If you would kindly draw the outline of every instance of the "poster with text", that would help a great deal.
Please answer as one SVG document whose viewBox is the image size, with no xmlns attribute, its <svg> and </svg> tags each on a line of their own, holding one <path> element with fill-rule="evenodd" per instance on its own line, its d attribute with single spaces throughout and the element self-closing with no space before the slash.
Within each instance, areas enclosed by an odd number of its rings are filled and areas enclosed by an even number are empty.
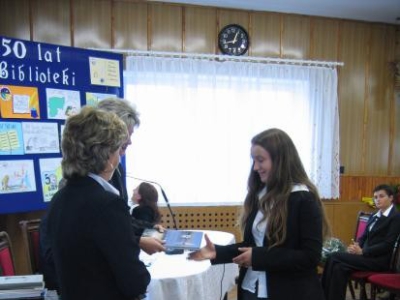
<svg viewBox="0 0 400 300">
<path fill-rule="evenodd" d="M 58 134 L 58 123 L 30 122 L 23 122 L 22 126 L 25 154 L 31 154 L 38 153 L 36 154 L 51 153 L 60 153 L 59 141 Z"/>
<path fill-rule="evenodd" d="M 104 98 L 113 97 L 124 98 L 123 78 L 123 54 L 106 51 L 94 50 L 20 39 L 0 35 L 0 182 L 0 214 L 22 213 L 47 209 L 56 188 L 56 182 L 61 173 L 59 167 L 62 133 L 66 119 L 79 112 L 84 105 L 95 105 Z"/>
<path fill-rule="evenodd" d="M 114 98 L 117 96 L 114 94 L 98 93 L 86 92 L 86 105 L 91 106 L 97 106 L 100 101 L 105 99 L 108 98 Z"/>
<path fill-rule="evenodd" d="M 68 117 L 77 114 L 80 110 L 81 106 L 80 101 L 80 95 L 79 91 L 67 90 L 56 89 L 46 88 L 46 99 L 47 105 L 48 119 L 59 119 L 64 120 Z"/>
<path fill-rule="evenodd" d="M 0 86 L 0 109 L 2 118 L 8 118 L 31 119 L 40 119 L 40 114 L 38 92 L 37 88 L 33 87 L 16 86 L 8 85 Z"/>
<path fill-rule="evenodd" d="M 120 65 L 118 60 L 111 59 L 107 59 L 96 57 L 89 57 L 90 65 L 90 76 L 91 84 L 95 85 L 110 86 L 117 87 L 121 87 L 120 69 Z"/>
<path fill-rule="evenodd" d="M 18 193 L 31 192 L 36 191 L 36 183 L 35 178 L 33 160 L 14 160 L 12 161 L 0 161 L 0 175 L 1 185 L 0 194 Z"/>
<path fill-rule="evenodd" d="M 17 122 L 0 122 L 0 155 L 20 155 L 24 154 L 23 144 L 22 129 L 21 123 Z"/>
<path fill-rule="evenodd" d="M 59 183 L 62 178 L 62 173 L 61 162 L 62 158 L 47 158 L 45 159 L 40 159 L 39 161 L 40 167 L 41 181 L 44 201 L 47 202 L 51 200 L 54 194 L 58 191 Z"/>
</svg>

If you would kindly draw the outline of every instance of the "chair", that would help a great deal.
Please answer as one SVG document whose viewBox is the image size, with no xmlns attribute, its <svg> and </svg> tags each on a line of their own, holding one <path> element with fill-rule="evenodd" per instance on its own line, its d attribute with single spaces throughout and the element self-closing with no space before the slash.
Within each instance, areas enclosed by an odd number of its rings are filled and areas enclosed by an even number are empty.
<svg viewBox="0 0 400 300">
<path fill-rule="evenodd" d="M 366 281 L 369 276 L 376 272 L 360 271 L 355 271 L 351 273 L 349 281 L 349 287 L 352 299 L 356 299 L 354 290 L 352 282 L 354 280 L 356 288 L 360 284 L 360 300 L 366 300 L 367 298 L 365 286 Z M 358 240 L 362 235 L 366 229 L 368 221 L 372 213 L 360 211 L 357 218 L 355 234 L 354 237 L 354 241 L 358 241 Z"/>
<path fill-rule="evenodd" d="M 15 275 L 15 269 L 13 255 L 12 247 L 11 242 L 9 236 L 6 231 L 1 231 L 0 234 L 0 266 L 2 271 L 2 275 L 4 276 L 8 276 Z"/>
<path fill-rule="evenodd" d="M 370 217 L 373 213 L 360 211 L 358 214 L 356 228 L 354 239 L 354 241 L 356 241 L 361 237 L 365 230 L 369 219 Z"/>
<path fill-rule="evenodd" d="M 36 219 L 32 220 L 23 220 L 19 222 L 20 227 L 22 231 L 23 237 L 23 242 L 27 259 L 29 266 L 30 270 L 29 270 L 31 274 L 40 273 L 40 246 L 39 233 L 40 219 Z"/>
<path fill-rule="evenodd" d="M 372 275 L 368 277 L 368 281 L 371 285 L 371 300 L 376 300 L 376 294 L 378 289 L 382 289 L 390 292 L 390 298 L 388 299 L 394 300 L 396 295 L 400 297 L 400 234 L 396 242 L 394 253 L 392 257 L 391 265 L 393 273 L 381 273 Z"/>
</svg>

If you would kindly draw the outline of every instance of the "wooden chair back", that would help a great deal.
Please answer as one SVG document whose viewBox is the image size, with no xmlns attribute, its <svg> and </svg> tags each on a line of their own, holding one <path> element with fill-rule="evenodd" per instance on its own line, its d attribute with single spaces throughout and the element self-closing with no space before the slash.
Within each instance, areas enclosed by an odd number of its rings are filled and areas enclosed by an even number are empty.
<svg viewBox="0 0 400 300">
<path fill-rule="evenodd" d="M 39 235 L 40 219 L 36 219 L 32 220 L 23 220 L 19 222 L 23 237 L 23 242 L 27 259 L 31 274 L 41 273 L 40 270 L 40 237 Z"/>
</svg>

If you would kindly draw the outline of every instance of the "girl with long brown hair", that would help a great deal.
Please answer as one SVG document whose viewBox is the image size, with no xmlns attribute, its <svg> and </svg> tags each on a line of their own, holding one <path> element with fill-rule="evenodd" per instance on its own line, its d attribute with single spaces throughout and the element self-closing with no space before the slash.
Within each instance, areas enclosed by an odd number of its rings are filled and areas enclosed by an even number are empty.
<svg viewBox="0 0 400 300">
<path fill-rule="evenodd" d="M 290 137 L 283 131 L 279 129 L 269 129 L 255 136 L 251 142 L 251 154 L 253 162 L 248 181 L 248 192 L 244 202 L 244 208 L 240 222 L 243 233 L 244 242 L 226 246 L 215 245 L 206 237 L 206 246 L 199 250 L 190 254 L 189 259 L 198 260 L 211 259 L 212 263 L 237 263 L 240 267 L 238 286 L 238 300 L 264 299 L 281 300 L 295 299 L 300 300 L 323 300 L 324 297 L 317 273 L 317 266 L 320 261 L 323 241 L 329 234 L 329 225 L 316 187 L 308 178 L 295 146 Z"/>
</svg>

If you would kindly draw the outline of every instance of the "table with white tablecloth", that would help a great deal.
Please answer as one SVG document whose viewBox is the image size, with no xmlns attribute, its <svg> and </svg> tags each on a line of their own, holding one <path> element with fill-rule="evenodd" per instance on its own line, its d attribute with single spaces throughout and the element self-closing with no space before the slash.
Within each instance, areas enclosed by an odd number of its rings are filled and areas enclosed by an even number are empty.
<svg viewBox="0 0 400 300">
<path fill-rule="evenodd" d="M 148 288 L 147 296 L 146 300 L 213 300 L 224 299 L 225 294 L 233 288 L 235 284 L 235 279 L 238 275 L 238 269 L 237 265 L 232 263 L 228 264 L 215 265 L 211 265 L 209 260 L 199 262 L 187 260 L 188 252 L 182 254 L 168 255 L 164 253 L 157 253 L 150 256 L 142 251 L 140 257 L 147 265 L 152 278 Z M 214 244 L 225 245 L 236 242 L 233 234 L 219 231 L 204 231 Z M 204 237 L 201 245 L 205 245 Z"/>
</svg>

